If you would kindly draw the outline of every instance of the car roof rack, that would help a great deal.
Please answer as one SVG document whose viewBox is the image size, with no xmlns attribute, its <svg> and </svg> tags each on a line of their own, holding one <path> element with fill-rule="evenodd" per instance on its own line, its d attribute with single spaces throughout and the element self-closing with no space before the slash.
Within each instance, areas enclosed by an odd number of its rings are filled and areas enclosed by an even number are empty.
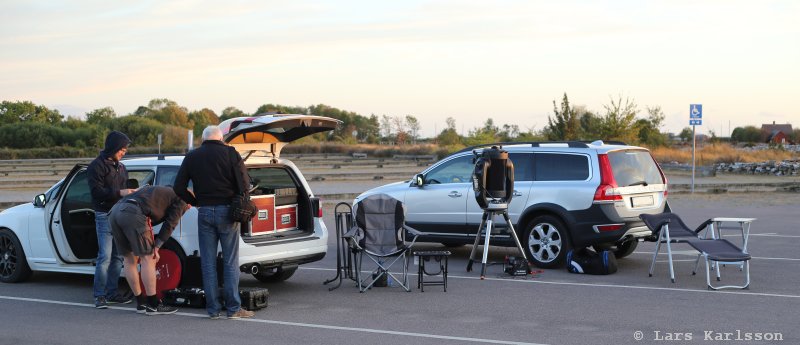
<svg viewBox="0 0 800 345">
<path fill-rule="evenodd" d="M 565 144 L 571 148 L 588 148 L 588 144 L 586 142 L 576 141 L 536 141 L 534 142 L 499 142 L 495 143 L 483 144 L 465 148 L 457 152 L 458 153 L 470 151 L 477 149 L 494 146 L 526 145 L 530 145 L 532 147 L 541 147 L 542 144 Z"/>
<path fill-rule="evenodd" d="M 165 160 L 166 157 L 178 157 L 185 156 L 185 154 L 181 153 L 170 153 L 166 154 L 142 154 L 126 155 L 122 158 L 123 162 L 124 160 L 142 158 L 152 158 L 156 157 L 159 160 Z"/>
</svg>

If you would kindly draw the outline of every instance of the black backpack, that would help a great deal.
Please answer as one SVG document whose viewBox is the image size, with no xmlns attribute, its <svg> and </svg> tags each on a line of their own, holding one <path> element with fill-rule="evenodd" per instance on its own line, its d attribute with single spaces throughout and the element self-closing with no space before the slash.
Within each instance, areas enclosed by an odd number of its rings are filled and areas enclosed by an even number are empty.
<svg viewBox="0 0 800 345">
<path fill-rule="evenodd" d="M 617 264 L 615 255 L 611 252 L 606 250 L 597 253 L 587 248 L 583 248 L 575 250 L 570 250 L 567 254 L 567 270 L 571 273 L 580 273 L 596 275 L 606 275 L 614 273 L 617 271 Z"/>
</svg>

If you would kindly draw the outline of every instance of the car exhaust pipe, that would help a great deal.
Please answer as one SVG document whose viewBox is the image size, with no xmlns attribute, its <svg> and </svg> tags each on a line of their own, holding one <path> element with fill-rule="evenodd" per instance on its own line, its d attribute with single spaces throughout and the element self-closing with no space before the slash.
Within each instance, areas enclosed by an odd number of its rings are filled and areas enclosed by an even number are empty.
<svg viewBox="0 0 800 345">
<path fill-rule="evenodd" d="M 258 274 L 258 273 L 260 270 L 260 265 L 258 264 L 253 264 L 250 268 L 250 273 L 254 275 Z"/>
</svg>

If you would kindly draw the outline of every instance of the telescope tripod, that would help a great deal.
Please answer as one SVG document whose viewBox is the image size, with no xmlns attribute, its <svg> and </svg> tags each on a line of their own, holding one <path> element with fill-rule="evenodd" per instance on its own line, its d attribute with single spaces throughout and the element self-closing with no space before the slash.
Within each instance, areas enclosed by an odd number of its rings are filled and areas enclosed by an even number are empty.
<svg viewBox="0 0 800 345">
<path fill-rule="evenodd" d="M 507 208 L 485 208 L 483 212 L 481 223 L 475 237 L 475 239 L 468 263 L 467 268 L 468 273 L 472 271 L 472 267 L 479 242 L 481 233 L 483 232 L 485 236 L 483 251 L 481 274 L 480 278 L 483 280 L 485 277 L 486 267 L 492 229 L 494 224 L 493 220 L 495 215 L 502 214 L 510 230 L 510 233 L 513 238 L 522 257 L 525 261 L 526 265 L 528 264 L 528 260 L 522 245 L 519 240 L 512 223 L 508 215 Z"/>
</svg>

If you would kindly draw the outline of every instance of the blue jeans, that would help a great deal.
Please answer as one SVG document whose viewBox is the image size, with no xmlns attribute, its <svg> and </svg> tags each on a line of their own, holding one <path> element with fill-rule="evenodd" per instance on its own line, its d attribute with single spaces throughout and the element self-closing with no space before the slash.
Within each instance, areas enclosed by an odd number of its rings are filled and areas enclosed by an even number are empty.
<svg viewBox="0 0 800 345">
<path fill-rule="evenodd" d="M 223 257 L 223 296 L 228 317 L 236 312 L 242 307 L 238 289 L 240 276 L 238 260 L 239 255 L 240 223 L 230 220 L 228 205 L 218 205 L 216 206 L 198 206 L 198 229 L 199 251 L 201 258 L 201 270 L 206 299 L 206 308 L 209 315 L 219 314 L 221 309 L 217 288 L 218 282 L 216 266 L 216 261 L 218 244 L 221 245 Z"/>
<path fill-rule="evenodd" d="M 96 260 L 96 266 L 93 287 L 93 294 L 95 298 L 100 297 L 112 297 L 117 293 L 118 283 L 123 264 L 123 257 L 118 254 L 110 229 L 108 217 L 108 213 L 104 212 L 96 211 L 95 216 L 96 229 L 98 242 L 98 252 Z"/>
</svg>

